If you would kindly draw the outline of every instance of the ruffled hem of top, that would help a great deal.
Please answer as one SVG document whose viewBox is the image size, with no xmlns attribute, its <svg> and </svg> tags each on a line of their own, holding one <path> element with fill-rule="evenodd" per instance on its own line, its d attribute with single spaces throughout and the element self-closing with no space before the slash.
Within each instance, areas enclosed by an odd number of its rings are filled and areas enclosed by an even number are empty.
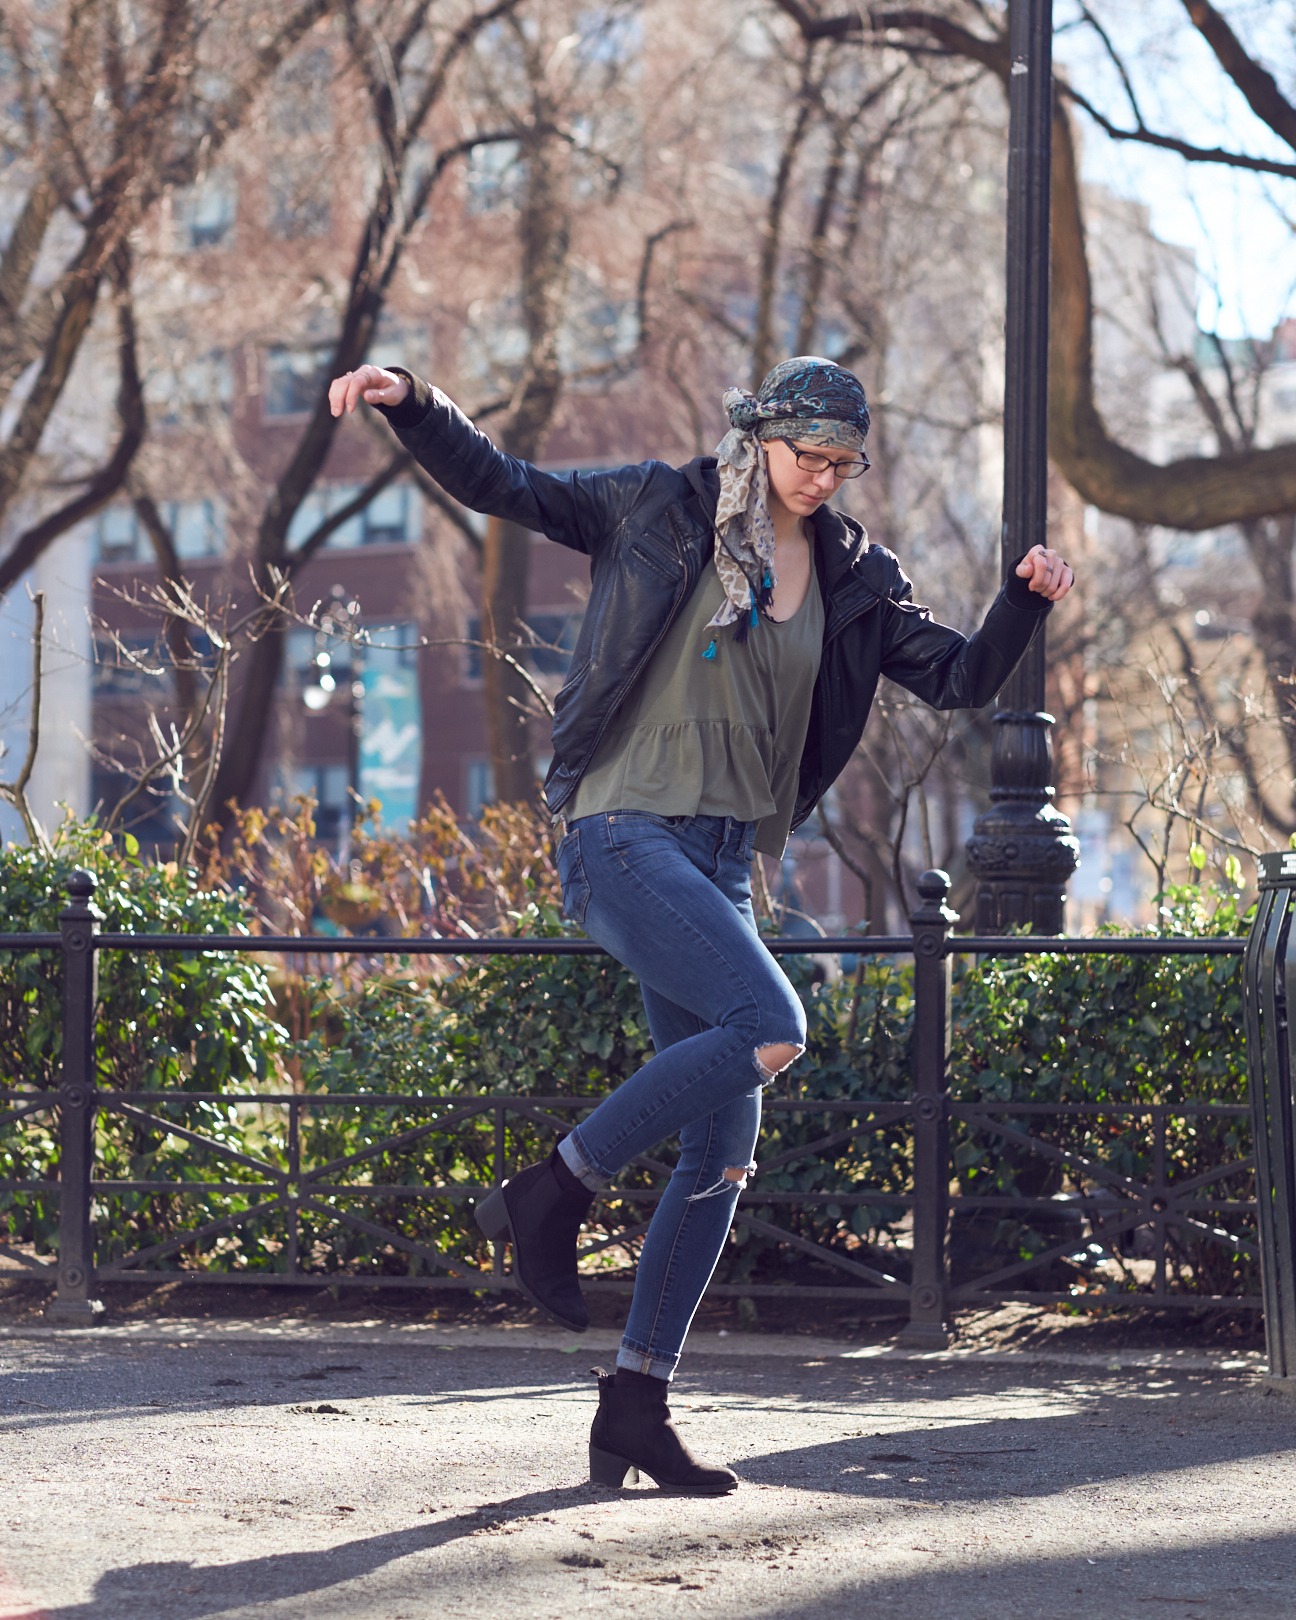
<svg viewBox="0 0 1296 1620">
<path fill-rule="evenodd" d="M 615 771 L 595 772 L 580 785 L 581 814 L 593 810 L 646 809 L 669 815 L 729 815 L 742 820 L 758 821 L 776 812 L 778 791 L 788 777 L 789 765 L 773 747 L 769 730 L 718 718 L 639 725 L 618 739 Z"/>
</svg>

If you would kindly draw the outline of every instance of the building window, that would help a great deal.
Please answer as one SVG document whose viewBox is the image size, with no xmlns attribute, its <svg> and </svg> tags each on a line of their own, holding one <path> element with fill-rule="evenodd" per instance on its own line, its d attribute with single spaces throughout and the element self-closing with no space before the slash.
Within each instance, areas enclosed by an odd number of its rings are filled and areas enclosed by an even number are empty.
<svg viewBox="0 0 1296 1620">
<path fill-rule="evenodd" d="M 112 638 L 96 636 L 91 684 L 93 699 L 97 701 L 115 698 L 159 697 L 165 670 L 164 655 L 158 645 L 158 636 L 147 634 L 123 634 Z"/>
<path fill-rule="evenodd" d="M 155 789 L 140 796 L 127 810 L 120 831 L 133 835 L 145 853 L 153 853 L 175 847 L 183 819 L 183 805 L 170 793 Z M 92 765 L 90 782 L 91 802 L 98 810 L 102 819 L 111 814 L 134 784 L 127 772 L 102 763 Z"/>
<path fill-rule="evenodd" d="M 234 177 L 227 173 L 212 174 L 195 185 L 176 191 L 173 208 L 177 244 L 181 251 L 196 251 L 219 246 L 231 235 L 236 221 L 238 192 Z"/>
<path fill-rule="evenodd" d="M 465 180 L 465 201 L 467 212 L 473 215 L 488 214 L 516 204 L 520 197 L 522 173 L 519 157 L 520 149 L 517 140 L 502 140 L 475 145 L 469 150 Z"/>
<path fill-rule="evenodd" d="M 288 784 L 290 798 L 310 797 L 315 805 L 316 837 L 323 843 L 333 846 L 340 846 L 351 825 L 349 769 L 344 763 L 296 766 L 291 772 Z"/>
<path fill-rule="evenodd" d="M 619 301 L 600 296 L 587 289 L 578 302 L 576 318 L 566 322 L 558 335 L 559 363 L 572 382 L 576 384 L 582 371 L 602 372 L 629 357 L 634 351 L 638 338 L 638 311 L 633 301 Z"/>
<path fill-rule="evenodd" d="M 403 543 L 410 538 L 410 491 L 408 486 L 390 485 L 372 499 L 361 514 L 363 541 L 366 545 Z"/>
<path fill-rule="evenodd" d="M 430 371 L 431 365 L 427 328 L 385 313 L 365 358 L 366 362 L 385 368 L 402 366 L 416 373 Z"/>
<path fill-rule="evenodd" d="M 368 545 L 402 544 L 417 539 L 419 508 L 408 485 L 397 484 L 380 491 L 360 513 L 354 515 L 329 535 L 326 545 L 330 551 L 354 549 Z M 303 502 L 294 515 L 288 534 L 289 547 L 294 550 L 305 544 L 324 521 L 354 500 L 361 487 L 356 485 L 339 485 L 316 490 Z"/>
<path fill-rule="evenodd" d="M 269 184 L 269 226 L 274 235 L 287 240 L 297 240 L 328 235 L 332 214 L 325 173 L 317 168 L 294 174 L 280 174 L 272 177 Z"/>
<path fill-rule="evenodd" d="M 332 93 L 333 67 L 329 52 L 324 47 L 302 51 L 291 57 L 279 71 L 268 104 L 271 124 L 277 132 L 288 137 L 317 136 L 329 133 L 332 127 Z"/>
<path fill-rule="evenodd" d="M 233 370 L 229 354 L 216 350 L 194 356 L 188 352 L 185 339 L 179 339 L 169 353 L 163 352 L 145 380 L 145 396 L 153 423 L 174 427 L 202 418 L 213 411 L 227 412 L 234 396 Z"/>
<path fill-rule="evenodd" d="M 486 806 L 494 802 L 495 797 L 492 766 L 489 759 L 469 759 L 466 766 L 465 810 L 468 820 L 477 820 Z"/>
<path fill-rule="evenodd" d="M 494 301 L 476 300 L 469 306 L 467 323 L 460 345 L 461 366 L 465 376 L 482 386 L 502 386 L 515 380 L 521 373 L 530 352 L 530 341 L 520 315 L 519 302 L 514 296 Z"/>
<path fill-rule="evenodd" d="M 91 679 L 92 698 L 96 701 L 127 698 L 133 700 L 143 697 L 155 702 L 166 702 L 173 694 L 173 658 L 161 634 L 135 633 L 110 636 L 101 633 L 95 638 Z M 215 656 L 210 639 L 201 633 L 190 631 L 190 641 L 194 663 L 210 668 L 214 664 Z"/>
<path fill-rule="evenodd" d="M 165 504 L 163 511 L 180 561 L 195 561 L 215 557 L 224 552 L 225 536 L 225 518 L 223 504 L 212 500 L 190 500 Z"/>
<path fill-rule="evenodd" d="M 398 621 L 384 624 L 365 624 L 367 638 L 365 656 L 369 667 L 409 669 L 416 668 L 420 646 L 419 626 L 414 621 Z"/>
<path fill-rule="evenodd" d="M 211 499 L 160 502 L 159 512 L 170 534 L 180 562 L 198 561 L 221 555 L 225 544 L 225 510 L 223 502 Z M 118 504 L 104 509 L 99 515 L 96 528 L 96 557 L 100 563 L 149 562 L 154 561 L 152 545 L 132 506 Z"/>
<path fill-rule="evenodd" d="M 327 365 L 332 351 L 318 347 L 297 349 L 276 346 L 267 351 L 265 362 L 264 414 L 268 417 L 285 417 L 310 413 L 317 407 L 327 384 Z"/>
<path fill-rule="evenodd" d="M 526 662 L 538 676 L 565 679 L 570 667 L 571 659 L 583 615 L 580 611 L 536 611 L 528 615 L 527 624 L 535 643 L 526 651 Z M 473 645 L 465 649 L 465 680 L 476 685 L 482 678 L 483 660 L 487 655 L 481 647 Z M 481 617 L 473 614 L 468 621 L 466 640 L 475 643 L 482 639 Z"/>
<path fill-rule="evenodd" d="M 308 495 L 297 508 L 290 523 L 286 538 L 290 551 L 295 551 L 308 542 L 318 527 L 330 514 L 329 493 L 317 490 Z M 340 530 L 330 536 L 328 543 L 330 547 L 355 543 L 342 538 L 345 530 Z"/>
<path fill-rule="evenodd" d="M 105 563 L 113 563 L 139 560 L 143 553 L 142 536 L 135 512 L 131 506 L 118 504 L 102 509 L 97 518 L 95 534 L 95 549 L 97 561 Z"/>
</svg>

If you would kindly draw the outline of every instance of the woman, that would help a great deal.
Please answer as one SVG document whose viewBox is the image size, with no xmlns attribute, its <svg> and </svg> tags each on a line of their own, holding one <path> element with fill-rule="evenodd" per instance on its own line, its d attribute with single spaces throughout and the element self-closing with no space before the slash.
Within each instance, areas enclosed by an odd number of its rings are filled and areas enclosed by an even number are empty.
<svg viewBox="0 0 1296 1620">
<path fill-rule="evenodd" d="M 665 1488 L 720 1495 L 738 1484 L 732 1471 L 696 1462 L 671 1426 L 666 1393 L 691 1321 L 718 1258 L 753 1162 L 763 1087 L 804 1051 L 805 1019 L 798 997 L 756 931 L 749 890 L 753 852 L 781 856 L 788 833 L 806 818 L 853 753 L 882 673 L 939 709 L 983 705 L 994 696 L 1073 575 L 1056 553 L 1037 544 L 1020 560 L 973 637 L 938 624 L 917 604 L 896 558 L 825 503 L 841 480 L 865 472 L 869 408 L 857 377 L 825 358 L 799 357 L 774 368 L 755 395 L 733 388 L 723 397 L 731 428 L 715 454 L 676 468 L 654 461 L 606 472 L 553 475 L 498 451 L 443 394 L 405 372 L 366 365 L 330 386 L 335 417 L 365 401 L 385 411 L 399 439 L 446 492 L 469 508 L 513 521 L 590 556 L 592 589 L 566 683 L 557 698 L 546 797 L 561 837 L 557 858 L 567 914 L 639 978 L 656 1055 L 558 1143 L 547 1161 L 527 1167 L 479 1206 L 476 1219 L 490 1238 L 512 1242 L 517 1283 L 530 1301 L 576 1331 L 589 1325 L 576 1268 L 576 1239 L 593 1197 L 633 1158 L 678 1135 L 680 1158 L 648 1227 L 615 1374 L 601 1373 L 590 1447 L 592 1481 L 619 1486 L 642 1469 Z"/>
</svg>

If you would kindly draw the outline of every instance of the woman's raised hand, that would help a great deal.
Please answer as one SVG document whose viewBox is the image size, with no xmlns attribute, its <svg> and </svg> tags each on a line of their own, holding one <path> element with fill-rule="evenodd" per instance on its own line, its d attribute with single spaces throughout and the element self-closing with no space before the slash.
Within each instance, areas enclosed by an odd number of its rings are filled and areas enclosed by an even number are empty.
<svg viewBox="0 0 1296 1620">
<path fill-rule="evenodd" d="M 334 380 L 329 387 L 329 402 L 332 415 L 337 418 L 344 412 L 353 413 L 361 399 L 370 404 L 394 407 L 403 402 L 409 391 L 409 384 L 405 377 L 372 364 L 367 364 Z"/>
<path fill-rule="evenodd" d="M 1037 543 L 1025 555 L 1016 567 L 1016 575 L 1028 581 L 1028 589 L 1045 596 L 1051 602 L 1058 602 L 1069 592 L 1074 582 L 1073 571 L 1057 552 Z"/>
</svg>

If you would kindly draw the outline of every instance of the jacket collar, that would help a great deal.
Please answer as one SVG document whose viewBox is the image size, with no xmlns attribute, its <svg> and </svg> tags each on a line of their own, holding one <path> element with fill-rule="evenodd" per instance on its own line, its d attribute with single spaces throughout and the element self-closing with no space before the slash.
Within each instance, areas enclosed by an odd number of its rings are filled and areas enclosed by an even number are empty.
<svg viewBox="0 0 1296 1620">
<path fill-rule="evenodd" d="M 680 470 L 687 481 L 702 501 L 704 510 L 713 518 L 718 503 L 719 491 L 718 463 L 715 456 L 700 456 L 685 464 Z"/>
<path fill-rule="evenodd" d="M 867 533 L 860 524 L 827 506 L 821 506 L 815 513 L 812 519 L 816 542 L 816 560 L 822 576 L 831 586 L 851 571 L 869 548 Z"/>
</svg>

